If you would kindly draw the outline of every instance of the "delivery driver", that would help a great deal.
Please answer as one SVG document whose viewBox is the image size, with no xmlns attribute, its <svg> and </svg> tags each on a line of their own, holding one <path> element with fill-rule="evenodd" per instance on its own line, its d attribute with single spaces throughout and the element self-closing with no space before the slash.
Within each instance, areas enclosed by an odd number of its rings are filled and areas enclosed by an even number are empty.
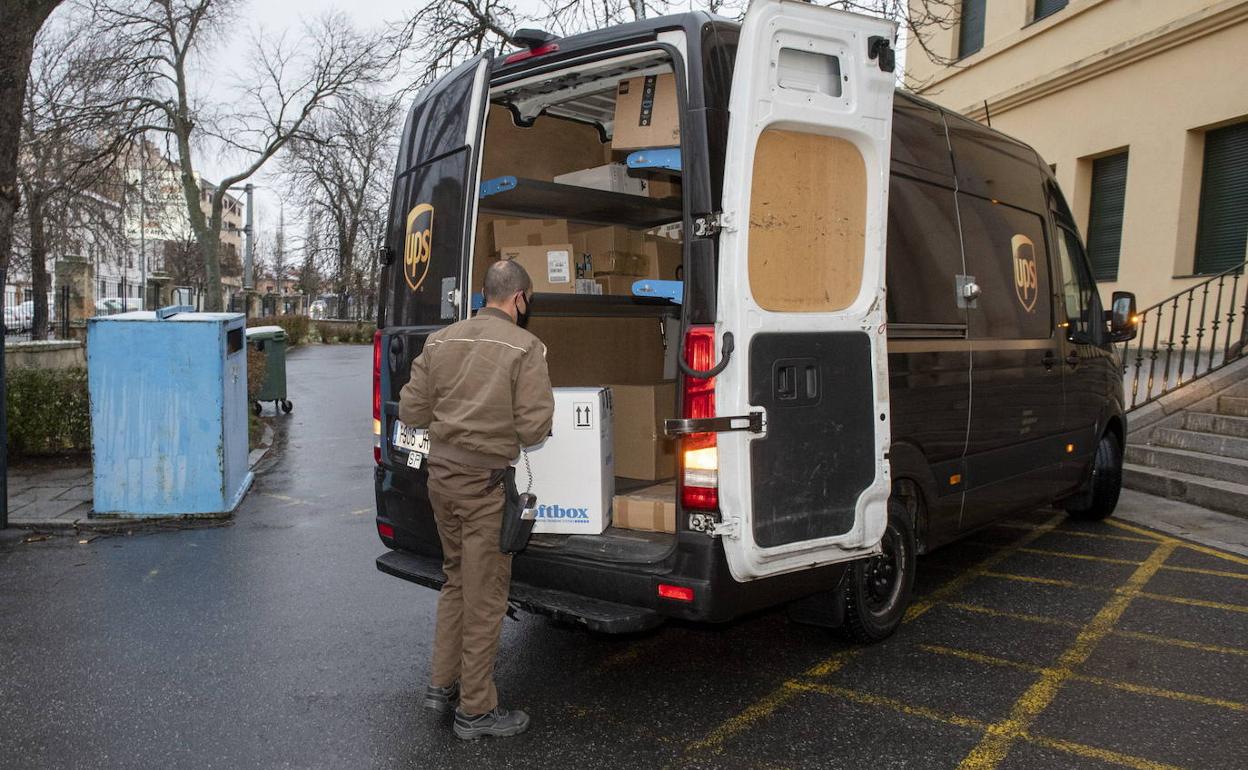
<svg viewBox="0 0 1248 770">
<path fill-rule="evenodd" d="M 406 425 L 429 429 L 428 489 L 443 550 L 446 580 L 438 602 L 431 680 L 423 706 L 444 713 L 457 703 L 453 732 L 462 739 L 520 734 L 530 721 L 525 712 L 500 708 L 492 674 L 509 592 L 511 557 L 500 552 L 500 531 L 504 506 L 503 472 L 518 457 L 521 447 L 539 443 L 548 436 L 552 423 L 553 399 L 543 343 L 525 329 L 533 283 L 521 265 L 505 259 L 490 266 L 484 281 L 485 307 L 475 317 L 454 324 L 431 335 L 411 368 L 410 380 L 401 390 L 399 416 Z"/>
</svg>

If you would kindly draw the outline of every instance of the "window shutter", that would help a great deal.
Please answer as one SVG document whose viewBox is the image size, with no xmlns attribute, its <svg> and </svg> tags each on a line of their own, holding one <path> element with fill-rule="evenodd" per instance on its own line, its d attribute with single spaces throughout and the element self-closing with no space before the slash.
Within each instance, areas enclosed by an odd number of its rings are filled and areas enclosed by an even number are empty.
<svg viewBox="0 0 1248 770">
<path fill-rule="evenodd" d="M 1039 20 L 1059 11 L 1067 6 L 1069 0 L 1036 0 L 1034 8 L 1034 15 L 1033 20 Z"/>
<path fill-rule="evenodd" d="M 959 28 L 959 45 L 958 54 L 959 58 L 964 58 L 982 49 L 984 38 L 985 10 L 986 0 L 963 0 L 961 7 L 961 14 Z"/>
<path fill-rule="evenodd" d="M 1248 122 L 1207 132 L 1205 139 L 1205 147 L 1195 261 L 1195 272 L 1199 274 L 1216 274 L 1245 262 L 1248 245 Z"/>
<path fill-rule="evenodd" d="M 1128 162 L 1128 152 L 1124 152 L 1094 160 L 1093 165 L 1087 246 L 1087 252 L 1096 280 L 1117 280 L 1124 212 Z"/>
</svg>

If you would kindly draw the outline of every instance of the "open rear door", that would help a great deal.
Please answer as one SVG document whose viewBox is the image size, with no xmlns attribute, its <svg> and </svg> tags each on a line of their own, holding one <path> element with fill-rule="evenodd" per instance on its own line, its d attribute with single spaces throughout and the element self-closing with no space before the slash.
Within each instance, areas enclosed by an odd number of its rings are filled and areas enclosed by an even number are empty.
<svg viewBox="0 0 1248 770">
<path fill-rule="evenodd" d="M 733 80 L 720 242 L 718 335 L 734 334 L 736 354 L 715 382 L 718 415 L 763 414 L 763 431 L 735 430 L 719 434 L 719 481 L 725 551 L 734 577 L 745 580 L 863 556 L 877 550 L 885 525 L 890 482 L 887 456 L 890 438 L 885 317 L 885 239 L 894 75 L 891 22 L 783 0 L 756 0 L 745 17 Z"/>
<path fill-rule="evenodd" d="M 478 196 L 480 160 L 484 131 L 491 56 L 487 53 L 459 66 L 420 93 L 412 105 L 403 134 L 390 209 L 385 252 L 389 260 L 381 281 L 385 294 L 378 341 L 379 397 L 377 423 L 380 461 L 394 468 L 396 473 L 422 475 L 420 457 L 411 457 L 420 437 L 410 430 L 396 430 L 398 393 L 409 378 L 411 362 L 420 353 L 429 334 L 466 316 L 467 304 L 461 294 L 470 261 Z"/>
</svg>

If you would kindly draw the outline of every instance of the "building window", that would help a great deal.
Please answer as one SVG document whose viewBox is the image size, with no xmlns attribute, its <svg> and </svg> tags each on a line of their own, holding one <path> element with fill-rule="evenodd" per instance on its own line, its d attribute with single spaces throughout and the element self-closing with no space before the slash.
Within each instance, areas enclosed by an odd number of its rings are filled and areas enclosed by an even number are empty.
<svg viewBox="0 0 1248 770">
<path fill-rule="evenodd" d="M 1034 13 L 1033 20 L 1037 21 L 1055 13 L 1065 8 L 1068 4 L 1068 0 L 1036 0 L 1034 8 Z"/>
<path fill-rule="evenodd" d="M 1117 279 L 1124 213 L 1128 162 L 1128 153 L 1126 151 L 1093 160 L 1091 194 L 1088 226 L 1087 251 L 1095 279 L 1110 281 Z"/>
<path fill-rule="evenodd" d="M 959 29 L 958 48 L 958 58 L 964 58 L 982 49 L 984 38 L 985 10 L 986 0 L 962 0 Z"/>
<path fill-rule="evenodd" d="M 1194 271 L 1198 274 L 1216 274 L 1245 262 L 1248 245 L 1248 122 L 1206 132 Z"/>
</svg>

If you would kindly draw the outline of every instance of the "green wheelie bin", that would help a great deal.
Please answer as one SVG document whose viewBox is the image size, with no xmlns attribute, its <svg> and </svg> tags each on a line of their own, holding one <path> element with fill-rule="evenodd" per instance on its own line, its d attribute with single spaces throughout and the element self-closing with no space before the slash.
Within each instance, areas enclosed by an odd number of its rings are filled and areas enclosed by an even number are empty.
<svg viewBox="0 0 1248 770">
<path fill-rule="evenodd" d="M 253 409 L 257 415 L 262 414 L 262 402 L 273 401 L 276 408 L 287 414 L 292 411 L 293 405 L 287 397 L 286 370 L 286 333 L 280 326 L 249 327 L 246 332 L 247 344 L 265 356 L 265 378 L 253 403 Z"/>
</svg>

